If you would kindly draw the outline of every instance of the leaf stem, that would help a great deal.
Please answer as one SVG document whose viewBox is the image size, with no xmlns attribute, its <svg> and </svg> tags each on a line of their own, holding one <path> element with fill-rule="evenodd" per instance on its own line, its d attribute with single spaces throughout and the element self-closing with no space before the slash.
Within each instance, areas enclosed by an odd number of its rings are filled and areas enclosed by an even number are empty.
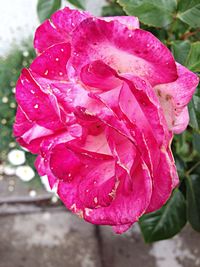
<svg viewBox="0 0 200 267">
<path fill-rule="evenodd" d="M 180 37 L 181 40 L 186 40 L 190 37 L 198 33 L 199 31 L 200 33 L 200 29 L 196 29 L 198 30 L 191 32 L 187 32 L 185 33 L 181 36 Z"/>
<path fill-rule="evenodd" d="M 189 176 L 190 173 L 200 165 L 200 161 L 199 161 L 195 164 L 186 172 L 186 176 Z"/>
</svg>

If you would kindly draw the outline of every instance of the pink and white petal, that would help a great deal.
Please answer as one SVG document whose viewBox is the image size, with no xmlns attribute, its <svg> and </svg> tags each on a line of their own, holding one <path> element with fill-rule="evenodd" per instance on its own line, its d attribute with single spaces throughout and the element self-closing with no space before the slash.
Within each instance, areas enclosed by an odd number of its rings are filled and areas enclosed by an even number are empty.
<svg viewBox="0 0 200 267">
<path fill-rule="evenodd" d="M 166 119 L 168 124 L 168 128 L 175 133 L 180 133 L 185 130 L 189 122 L 188 118 L 187 105 L 191 99 L 199 82 L 197 75 L 196 75 L 184 67 L 177 63 L 178 78 L 174 82 L 163 84 L 156 85 L 154 88 L 156 92 L 163 110 Z"/>
<path fill-rule="evenodd" d="M 59 108 L 57 104 L 57 101 L 54 95 L 44 93 L 40 86 L 33 77 L 30 71 L 26 69 L 24 69 L 18 81 L 16 89 L 16 98 L 19 105 L 22 111 L 25 115 L 28 120 L 32 122 L 36 122 L 39 125 L 43 127 L 51 130 L 60 129 L 64 127 L 61 121 Z"/>
<path fill-rule="evenodd" d="M 157 166 L 159 159 L 160 152 L 159 147 L 159 137 L 157 128 L 153 129 L 151 123 L 147 117 L 149 113 L 144 113 L 142 106 L 142 103 L 140 103 L 127 84 L 124 84 L 121 90 L 119 101 L 119 106 L 121 111 L 124 115 L 124 120 L 125 118 L 132 128 L 134 132 L 134 137 L 137 147 L 152 173 L 153 173 Z M 145 104 L 145 108 L 147 104 L 151 108 L 151 104 L 146 101 Z M 162 135 L 162 143 L 165 137 L 166 136 Z M 155 117 L 157 115 L 154 110 Z M 145 102 L 145 97 L 144 100 Z"/>
<path fill-rule="evenodd" d="M 68 80 L 68 76 L 67 72 L 66 65 L 69 59 L 71 52 L 71 48 L 69 43 L 61 43 L 52 46 L 46 50 L 36 58 L 33 62 L 30 67 L 30 70 L 38 75 L 47 79 L 54 80 Z"/>
<path fill-rule="evenodd" d="M 98 60 L 86 65 L 81 69 L 80 77 L 83 83 L 88 86 L 93 87 L 93 91 L 99 92 L 98 91 L 98 89 L 105 90 L 109 90 L 114 88 L 118 86 L 121 82 L 117 77 L 117 74 L 115 70 L 111 68 L 102 61 Z"/>
<path fill-rule="evenodd" d="M 66 182 L 70 182 L 73 178 L 74 176 L 79 174 L 79 169 L 81 168 L 82 164 L 78 156 L 72 151 L 68 149 L 65 145 L 66 144 L 60 144 L 55 147 L 52 151 L 49 164 L 50 164 L 52 173 L 60 180 Z"/>
<path fill-rule="evenodd" d="M 85 204 L 83 205 L 87 208 L 93 208 L 104 207 L 109 206 L 112 201 L 113 200 L 111 195 L 110 194 L 114 188 L 116 180 L 115 175 L 115 162 L 112 158 L 111 160 L 97 161 L 91 160 L 89 163 L 87 167 L 88 170 L 85 176 L 82 180 L 78 186 L 79 195 L 81 202 Z"/>
<path fill-rule="evenodd" d="M 98 18 L 104 20 L 108 22 L 115 20 L 116 20 L 122 24 L 126 25 L 130 30 L 135 29 L 140 27 L 139 23 L 139 19 L 137 17 L 131 16 L 112 16 L 114 17 L 110 16 L 112 17 L 106 17 L 100 18 L 102 17 Z"/>
<path fill-rule="evenodd" d="M 101 60 L 120 73 L 131 73 L 147 80 L 153 85 L 170 82 L 174 81 L 177 77 L 177 72 L 174 59 L 170 51 L 155 37 L 150 33 L 146 31 L 138 29 L 131 30 L 117 21 L 113 21 L 107 22 L 99 19 L 89 18 L 80 23 L 73 35 L 72 44 L 73 49 L 72 58 L 72 64 L 79 72 L 83 66 L 90 63 L 92 61 Z"/>
<path fill-rule="evenodd" d="M 160 153 L 160 158 L 157 169 L 156 169 L 152 178 L 153 185 L 152 189 L 152 195 L 150 203 L 146 211 L 146 213 L 152 212 L 156 210 L 161 208 L 167 201 L 171 195 L 173 189 L 178 177 L 175 166 L 174 161 L 172 161 L 167 152 L 165 149 L 162 149 Z"/>
<path fill-rule="evenodd" d="M 71 210 L 76 213 L 77 209 L 80 211 L 84 210 L 86 208 L 96 207 L 100 205 L 107 206 L 112 201 L 112 197 L 108 195 L 112 190 L 115 183 L 114 172 L 115 174 L 115 163 L 112 158 L 108 160 L 96 159 L 93 158 L 84 153 L 82 154 L 74 152 L 68 149 L 62 144 L 54 148 L 50 161 L 51 169 L 55 176 L 62 180 L 59 183 L 58 189 L 58 193 L 65 205 Z M 60 165 L 60 169 L 56 167 L 59 160 L 60 154 L 62 154 L 62 158 L 66 164 L 63 166 Z"/>
<path fill-rule="evenodd" d="M 128 223 L 130 224 L 125 224 L 114 226 L 112 226 L 112 230 L 113 229 L 115 233 L 120 234 L 121 234 L 127 231 L 133 224 L 134 223 Z"/>
<path fill-rule="evenodd" d="M 178 134 L 179 134 L 184 131 L 187 127 L 189 123 L 189 118 L 190 120 L 189 116 L 188 107 L 186 106 L 180 111 L 179 115 L 176 116 L 174 120 L 172 129 L 173 133 Z"/>
<path fill-rule="evenodd" d="M 23 111 L 19 105 L 18 107 L 15 122 L 13 128 L 13 132 L 19 144 L 33 153 L 38 153 L 40 148 L 40 144 L 45 136 L 50 135 L 54 132 L 53 131 L 43 127 L 32 121 L 28 119 L 26 115 Z"/>
<path fill-rule="evenodd" d="M 112 154 L 108 145 L 106 137 L 104 132 L 103 132 L 99 134 L 94 136 L 95 135 L 87 135 L 87 136 L 84 143 L 81 147 L 83 150 L 98 153 L 112 156 Z"/>
<path fill-rule="evenodd" d="M 72 10 L 66 7 L 62 10 L 60 10 L 54 13 L 51 17 L 51 19 L 47 20 L 43 23 L 37 28 L 34 40 L 34 46 L 38 54 L 44 51 L 49 47 L 55 44 L 65 42 L 70 42 L 72 34 L 75 29 L 80 23 L 82 21 L 90 16 L 89 13 L 76 10 Z"/>
<path fill-rule="evenodd" d="M 133 164 L 137 165 L 139 160 L 140 160 L 140 156 L 137 153 L 137 149 L 133 143 L 124 136 L 120 134 L 115 130 L 110 127 L 107 127 L 106 130 L 107 140 L 113 155 L 116 159 L 117 164 L 121 167 L 130 175 Z"/>
<path fill-rule="evenodd" d="M 104 224 L 111 225 L 115 226 L 125 224 L 131 224 L 138 221 L 139 217 L 144 213 L 146 209 L 149 204 L 151 196 L 152 188 L 151 178 L 147 168 L 143 168 L 144 165 L 138 164 L 131 179 L 128 190 L 126 184 L 128 179 L 130 182 L 130 177 L 125 173 L 119 178 L 118 185 L 115 191 L 114 198 L 111 204 L 107 207 L 100 207 L 96 209 L 85 209 L 84 214 L 84 219 L 92 223 L 97 224 Z M 124 228 L 125 231 L 128 228 Z"/>
<path fill-rule="evenodd" d="M 172 162 L 170 164 L 171 168 L 172 178 L 172 185 L 173 189 L 177 187 L 178 186 L 180 182 L 176 167 L 175 162 L 170 146 L 167 149 L 167 154 L 168 162 Z"/>
<path fill-rule="evenodd" d="M 146 82 L 138 77 L 131 76 L 129 80 L 124 83 L 121 90 L 119 100 L 119 106 L 122 107 L 123 105 L 124 114 L 131 120 L 133 124 L 140 128 L 140 129 L 148 139 L 149 131 L 153 137 L 159 145 L 168 144 L 169 140 L 170 140 L 171 136 L 168 131 L 166 121 L 158 100 L 151 86 Z M 134 109 L 132 108 L 134 105 Z"/>
</svg>

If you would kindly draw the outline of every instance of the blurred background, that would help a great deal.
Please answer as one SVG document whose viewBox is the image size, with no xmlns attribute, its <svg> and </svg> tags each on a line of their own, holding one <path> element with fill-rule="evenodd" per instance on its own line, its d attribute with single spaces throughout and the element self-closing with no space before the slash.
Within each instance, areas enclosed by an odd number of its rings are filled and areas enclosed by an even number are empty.
<svg viewBox="0 0 200 267">
<path fill-rule="evenodd" d="M 98 227 L 87 223 L 66 211 L 60 202 L 56 194 L 50 190 L 47 181 L 47 177 L 39 177 L 34 167 L 35 156 L 30 154 L 18 145 L 12 135 L 12 127 L 16 111 L 15 92 L 16 82 L 22 68 L 29 66 L 35 56 L 32 43 L 35 30 L 43 18 L 37 7 L 38 0 L 0 0 L 1 19 L 0 30 L 0 267 L 33 267 L 37 266 L 54 267 L 79 267 L 91 267 L 95 266 L 108 267 L 140 266 L 144 264 L 148 267 L 194 267 L 200 267 L 200 236 L 187 225 L 180 233 L 171 239 L 151 244 L 145 244 L 141 235 L 138 225 L 134 226 L 129 232 L 120 236 L 114 234 L 109 227 Z M 173 146 L 180 177 L 184 176 L 184 172 L 192 172 L 191 168 L 199 162 L 200 143 L 199 130 L 194 132 L 189 129 L 185 134 L 176 137 Z M 125 13 L 115 1 L 93 0 L 77 1 L 84 5 L 85 9 L 96 15 L 121 15 Z M 191 125 L 198 127 L 199 119 L 193 109 L 198 109 L 196 103 L 190 110 L 192 116 Z M 168 45 L 168 41 L 163 30 L 148 28 Z M 71 1 L 61 1 L 60 7 L 69 6 L 74 8 Z M 178 54 L 178 42 L 171 49 Z M 46 0 L 47 3 L 53 0 Z M 199 36 L 194 37 L 198 40 Z M 146 28 L 145 24 L 141 26 Z M 171 35 L 173 40 L 173 31 Z"/>
</svg>

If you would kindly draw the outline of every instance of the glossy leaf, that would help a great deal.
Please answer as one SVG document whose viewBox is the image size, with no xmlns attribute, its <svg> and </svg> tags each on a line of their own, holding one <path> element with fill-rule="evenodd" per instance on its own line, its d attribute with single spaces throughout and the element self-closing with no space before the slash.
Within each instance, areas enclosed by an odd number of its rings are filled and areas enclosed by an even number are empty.
<svg viewBox="0 0 200 267">
<path fill-rule="evenodd" d="M 200 154 L 200 134 L 196 133 L 194 133 L 193 136 L 193 146 L 196 151 Z"/>
<path fill-rule="evenodd" d="M 177 1 L 175 0 L 150 0 L 152 1 L 146 0 L 118 0 L 117 2 L 120 4 L 128 15 L 133 15 L 139 17 L 139 20 L 145 24 L 157 27 L 164 27 L 173 22 L 173 13 L 175 12 L 177 5 Z"/>
<path fill-rule="evenodd" d="M 184 65 L 188 56 L 191 46 L 191 43 L 187 40 L 183 41 L 174 41 L 172 44 L 171 49 L 174 56 L 177 62 L 179 62 L 179 63 Z"/>
<path fill-rule="evenodd" d="M 188 219 L 191 225 L 196 231 L 200 231 L 200 176 L 198 175 L 192 175 L 188 177 L 187 177 L 186 181 L 187 191 L 187 213 Z"/>
<path fill-rule="evenodd" d="M 192 27 L 200 27 L 200 1 L 198 0 L 190 0 L 192 1 L 186 0 L 182 0 L 180 1 L 179 2 L 178 8 L 178 12 L 177 16 L 178 18 Z"/>
<path fill-rule="evenodd" d="M 37 7 L 38 16 L 40 21 L 41 22 L 42 22 L 51 16 L 52 12 L 53 13 L 61 7 L 61 0 L 38 0 Z"/>
<path fill-rule="evenodd" d="M 189 104 L 190 123 L 190 126 L 196 130 L 199 131 L 200 129 L 200 109 L 197 108 L 200 106 L 200 97 L 196 96 L 195 95 Z"/>
<path fill-rule="evenodd" d="M 159 210 L 149 214 L 143 215 L 139 222 L 140 226 L 145 242 L 149 243 L 152 242 L 165 239 L 170 238 L 176 234 L 183 228 L 186 223 L 186 203 L 183 195 L 179 190 L 175 190 L 171 198 L 167 203 L 165 206 L 164 206 Z"/>
<path fill-rule="evenodd" d="M 75 6 L 76 7 L 77 7 L 84 10 L 85 8 L 85 4 L 86 6 L 85 0 L 68 0 L 68 2 Z"/>
<path fill-rule="evenodd" d="M 196 42 L 191 45 L 191 48 L 186 61 L 186 66 L 192 71 L 196 72 L 200 72 L 200 42 Z"/>
</svg>

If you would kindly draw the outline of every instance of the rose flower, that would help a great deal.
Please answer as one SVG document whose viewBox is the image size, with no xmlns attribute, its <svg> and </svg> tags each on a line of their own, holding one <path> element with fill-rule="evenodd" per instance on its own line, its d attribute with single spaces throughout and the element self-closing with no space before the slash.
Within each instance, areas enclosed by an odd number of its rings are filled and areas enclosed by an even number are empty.
<svg viewBox="0 0 200 267">
<path fill-rule="evenodd" d="M 97 18 L 87 13 L 66 8 L 55 13 L 37 29 L 34 42 L 37 56 L 29 68 L 23 70 L 17 84 L 16 93 L 18 107 L 14 129 L 14 134 L 20 144 L 31 152 L 37 154 L 36 167 L 40 175 L 47 175 L 51 187 L 56 187 L 58 195 L 68 209 L 93 224 L 112 225 L 115 232 L 120 233 L 125 231 L 144 214 L 157 210 L 164 205 L 179 182 L 175 165 L 170 146 L 174 133 L 180 133 L 187 127 L 189 119 L 187 105 L 191 99 L 198 82 L 197 76 L 181 65 L 176 63 L 170 51 L 155 37 L 149 32 L 139 29 L 138 19 L 134 17 L 117 17 Z"/>
</svg>

